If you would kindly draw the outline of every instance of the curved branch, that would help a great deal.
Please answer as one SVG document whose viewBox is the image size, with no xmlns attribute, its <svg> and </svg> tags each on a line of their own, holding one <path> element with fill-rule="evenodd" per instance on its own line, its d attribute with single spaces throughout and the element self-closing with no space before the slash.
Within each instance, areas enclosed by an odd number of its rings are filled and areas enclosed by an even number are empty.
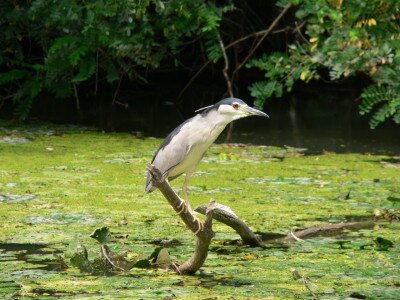
<svg viewBox="0 0 400 300">
<path fill-rule="evenodd" d="M 255 247 L 261 247 L 262 243 L 255 233 L 249 228 L 247 224 L 238 218 L 230 209 L 230 208 L 216 203 L 214 210 L 213 218 L 218 221 L 227 225 L 234 229 L 240 236 L 244 244 L 249 245 Z M 202 214 L 206 214 L 207 206 L 205 205 L 201 205 L 197 207 L 196 206 L 195 211 Z"/>
<path fill-rule="evenodd" d="M 190 275 L 195 273 L 204 263 L 207 257 L 208 253 L 208 248 L 211 241 L 215 234 L 212 230 L 212 226 L 213 212 L 215 205 L 215 200 L 211 199 L 210 203 L 207 207 L 206 214 L 205 212 L 206 217 L 204 222 L 203 229 L 197 236 L 196 244 L 195 246 L 195 250 L 193 254 L 189 259 L 189 260 L 184 263 L 178 267 L 179 274 L 186 274 Z"/>
<path fill-rule="evenodd" d="M 159 170 L 153 165 L 148 163 L 146 166 L 149 172 L 152 177 L 153 185 L 157 187 L 168 201 L 169 203 L 179 215 L 182 220 L 185 224 L 197 237 L 195 251 L 191 258 L 177 268 L 178 274 L 194 274 L 203 264 L 208 254 L 208 247 L 214 235 L 212 228 L 212 212 L 215 206 L 215 200 L 211 199 L 209 206 L 207 208 L 206 218 L 203 224 L 195 217 L 190 209 L 182 209 L 182 205 L 186 206 L 185 201 L 180 198 L 166 181 Z"/>
<path fill-rule="evenodd" d="M 221 37 L 219 33 L 217 33 L 217 37 L 220 45 L 221 51 L 223 55 L 224 61 L 224 67 L 222 71 L 227 85 L 227 91 L 229 95 L 229 97 L 233 97 L 232 82 L 231 78 L 229 78 L 228 70 L 229 68 L 229 62 L 225 47 Z"/>
</svg>

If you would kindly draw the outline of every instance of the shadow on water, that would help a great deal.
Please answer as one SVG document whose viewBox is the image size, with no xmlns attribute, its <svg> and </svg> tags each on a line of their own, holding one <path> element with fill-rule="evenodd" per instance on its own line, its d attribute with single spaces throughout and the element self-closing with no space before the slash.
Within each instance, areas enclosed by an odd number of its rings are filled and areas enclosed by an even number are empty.
<svg viewBox="0 0 400 300">
<path fill-rule="evenodd" d="M 27 265 L 19 276 L 29 277 L 35 274 L 35 276 L 43 276 L 47 273 L 48 274 L 65 270 L 67 266 L 65 264 L 62 260 L 58 259 L 58 254 L 62 253 L 62 251 L 55 248 L 49 248 L 55 245 L 43 244 L 31 244 L 9 243 L 0 243 L 0 264 L 4 262 L 21 261 L 26 263 Z M 38 286 L 27 291 L 24 291 L 23 298 L 30 299 L 50 299 L 61 298 L 68 297 L 68 298 L 77 296 L 81 297 L 87 294 L 89 294 L 81 290 L 74 292 L 60 290 Z M 7 295 L 8 299 L 20 299 L 21 295 L 20 294 L 23 287 L 18 281 L 18 274 L 14 279 L 15 271 L 10 278 L 2 279 L 0 281 L 0 297 L 2 300 L 1 295 Z M 38 270 L 45 271 L 42 273 L 38 272 Z M 90 293 L 92 295 L 95 293 Z"/>
<path fill-rule="evenodd" d="M 249 286 L 254 284 L 250 281 L 243 280 L 236 278 L 218 278 L 217 276 L 213 276 L 213 277 L 205 279 L 200 279 L 200 286 L 204 288 L 211 289 L 215 287 L 216 286 L 239 287 L 244 286 Z"/>
<path fill-rule="evenodd" d="M 51 245 L 43 244 L 31 244 L 9 243 L 0 243 L 0 251 L 4 253 L 0 257 L 0 262 L 5 261 L 12 261 L 10 260 L 22 261 L 34 265 L 39 265 L 34 269 L 39 269 L 45 271 L 60 271 L 65 270 L 66 267 L 62 261 L 58 260 L 56 255 L 61 253 L 62 251 L 55 249 L 50 249 L 49 246 Z M 49 258 L 49 255 L 52 255 L 52 258 Z"/>
<path fill-rule="evenodd" d="M 228 275 L 224 275 L 208 274 L 200 272 L 200 273 L 201 274 L 197 275 L 200 282 L 199 285 L 204 288 L 211 289 L 217 286 L 236 287 L 249 286 L 255 284 L 249 280 L 245 280 L 242 278 L 236 278 Z"/>
</svg>

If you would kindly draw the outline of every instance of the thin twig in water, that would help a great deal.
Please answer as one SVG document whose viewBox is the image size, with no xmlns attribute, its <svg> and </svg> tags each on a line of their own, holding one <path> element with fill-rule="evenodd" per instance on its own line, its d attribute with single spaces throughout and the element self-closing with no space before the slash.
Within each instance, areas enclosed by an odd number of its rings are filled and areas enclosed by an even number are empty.
<svg viewBox="0 0 400 300">
<path fill-rule="evenodd" d="M 292 236 L 296 241 L 300 242 L 304 242 L 305 241 L 301 239 L 296 236 L 293 232 L 294 231 L 290 231 L 289 233 L 291 237 Z"/>
<path fill-rule="evenodd" d="M 181 271 L 180 270 L 178 265 L 174 262 L 172 262 L 172 266 L 175 268 L 176 272 L 180 275 L 182 275 Z"/>
<path fill-rule="evenodd" d="M 102 253 L 103 255 L 106 259 L 114 268 L 124 271 L 126 271 L 126 270 L 118 266 L 117 266 L 112 262 L 107 253 L 107 251 L 105 247 L 105 245 L 101 245 Z"/>
</svg>

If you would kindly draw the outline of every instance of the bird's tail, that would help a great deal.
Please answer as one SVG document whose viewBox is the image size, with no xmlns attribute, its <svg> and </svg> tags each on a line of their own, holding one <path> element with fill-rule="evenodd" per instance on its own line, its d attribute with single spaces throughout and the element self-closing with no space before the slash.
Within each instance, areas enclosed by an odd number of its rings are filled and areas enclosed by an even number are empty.
<svg viewBox="0 0 400 300">
<path fill-rule="evenodd" d="M 151 177 L 148 171 L 147 174 L 145 188 L 145 192 L 148 193 L 149 193 L 155 190 L 155 188 L 152 183 Z"/>
</svg>

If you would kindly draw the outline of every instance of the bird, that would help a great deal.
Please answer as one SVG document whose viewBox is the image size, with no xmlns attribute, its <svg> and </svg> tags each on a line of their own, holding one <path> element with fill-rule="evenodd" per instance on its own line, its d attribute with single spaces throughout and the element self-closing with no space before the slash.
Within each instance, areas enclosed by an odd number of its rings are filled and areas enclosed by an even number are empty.
<svg viewBox="0 0 400 300">
<path fill-rule="evenodd" d="M 250 116 L 255 116 L 270 117 L 265 113 L 249 106 L 241 99 L 231 97 L 222 100 L 212 105 L 196 110 L 197 114 L 193 117 L 187 120 L 173 130 L 164 140 L 156 152 L 151 162 L 161 173 L 164 179 L 171 181 L 183 174 L 185 175 L 182 191 L 186 202 L 184 206 L 185 210 L 191 210 L 188 194 L 188 182 L 196 167 L 209 147 L 214 142 L 229 123 L 235 120 Z M 148 171 L 145 186 L 145 192 L 150 193 L 156 189 L 152 182 L 151 176 Z"/>
</svg>

